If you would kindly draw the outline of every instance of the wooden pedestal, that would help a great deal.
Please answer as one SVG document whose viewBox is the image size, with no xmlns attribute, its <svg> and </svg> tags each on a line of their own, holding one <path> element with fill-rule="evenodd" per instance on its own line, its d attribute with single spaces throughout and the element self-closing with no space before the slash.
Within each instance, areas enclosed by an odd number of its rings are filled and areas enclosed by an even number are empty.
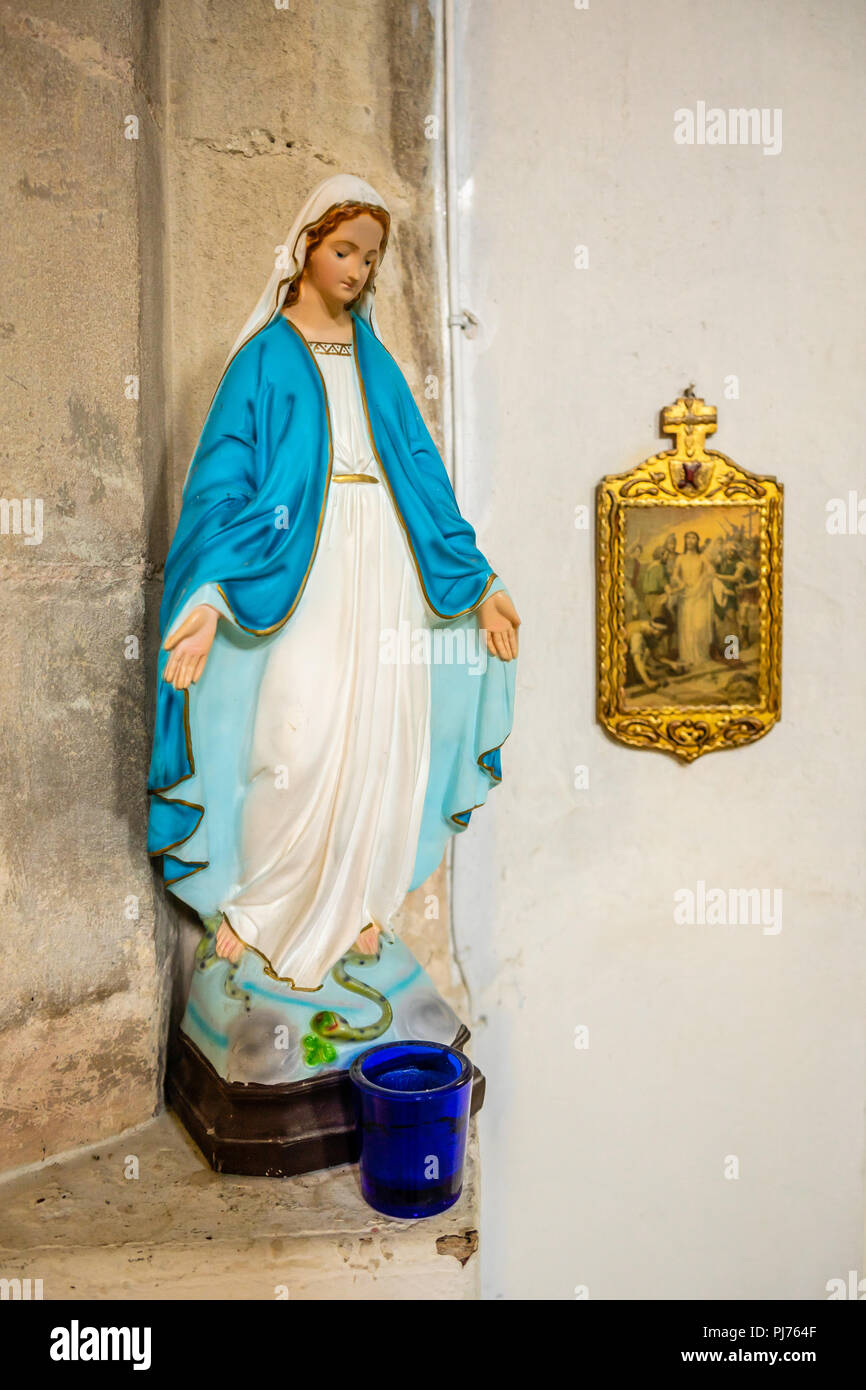
<svg viewBox="0 0 866 1390">
<path fill-rule="evenodd" d="M 359 1149 L 352 1085 L 347 1071 L 337 1071 L 290 1084 L 270 1085 L 225 1082 L 186 1034 L 177 1032 L 166 1083 L 167 1099 L 215 1171 L 260 1176 L 291 1176 L 358 1160 Z M 469 1114 L 475 1114 L 483 1104 L 486 1079 L 474 1064 Z M 463 1025 L 451 1046 L 461 1051 L 471 1034 Z"/>
</svg>

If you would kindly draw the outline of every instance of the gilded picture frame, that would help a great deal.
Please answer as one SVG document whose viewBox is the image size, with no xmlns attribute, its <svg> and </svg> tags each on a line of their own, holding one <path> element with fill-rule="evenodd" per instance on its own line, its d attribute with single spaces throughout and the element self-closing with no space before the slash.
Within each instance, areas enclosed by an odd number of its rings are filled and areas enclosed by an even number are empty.
<svg viewBox="0 0 866 1390">
<path fill-rule="evenodd" d="M 704 443 L 717 427 L 717 411 L 689 389 L 661 411 L 661 432 L 675 436 L 675 447 L 652 456 L 625 472 L 604 477 L 597 488 L 597 716 L 609 735 L 630 746 L 669 752 L 687 764 L 708 752 L 744 745 L 764 736 L 780 717 L 782 612 L 782 485 L 772 476 L 754 474 Z"/>
</svg>

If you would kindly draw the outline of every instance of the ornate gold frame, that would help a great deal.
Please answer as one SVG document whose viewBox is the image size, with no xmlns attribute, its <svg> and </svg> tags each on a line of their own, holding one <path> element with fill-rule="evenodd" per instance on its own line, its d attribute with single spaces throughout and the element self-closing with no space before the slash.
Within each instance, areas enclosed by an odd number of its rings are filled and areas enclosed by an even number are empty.
<svg viewBox="0 0 866 1390">
<path fill-rule="evenodd" d="M 633 747 L 667 751 L 689 764 L 708 751 L 738 746 L 762 738 L 781 716 L 782 533 L 783 486 L 772 477 L 750 473 L 719 451 L 705 449 L 705 438 L 717 429 L 717 411 L 688 389 L 661 413 L 660 433 L 675 435 L 675 448 L 653 455 L 628 471 L 603 478 L 597 489 L 597 601 L 598 683 L 597 712 L 600 722 L 614 738 Z M 625 578 L 624 549 L 627 510 L 632 507 L 681 507 L 693 510 L 734 503 L 757 508 L 760 524 L 760 654 L 757 703 L 707 706 L 687 705 L 628 710 L 625 706 L 626 637 L 624 599 Z"/>
</svg>

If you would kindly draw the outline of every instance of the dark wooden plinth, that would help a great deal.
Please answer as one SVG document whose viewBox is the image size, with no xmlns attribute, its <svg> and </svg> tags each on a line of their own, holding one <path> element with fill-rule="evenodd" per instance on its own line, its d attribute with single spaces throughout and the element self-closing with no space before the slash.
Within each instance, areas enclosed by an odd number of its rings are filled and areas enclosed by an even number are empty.
<svg viewBox="0 0 866 1390">
<path fill-rule="evenodd" d="M 347 1070 L 284 1085 L 225 1082 L 185 1033 L 177 1031 L 165 1085 L 169 1102 L 215 1171 L 258 1176 L 290 1176 L 357 1161 L 359 1153 L 352 1084 Z M 469 1114 L 475 1114 L 483 1104 L 486 1078 L 474 1064 Z M 461 1051 L 471 1034 L 463 1025 L 451 1045 Z"/>
</svg>

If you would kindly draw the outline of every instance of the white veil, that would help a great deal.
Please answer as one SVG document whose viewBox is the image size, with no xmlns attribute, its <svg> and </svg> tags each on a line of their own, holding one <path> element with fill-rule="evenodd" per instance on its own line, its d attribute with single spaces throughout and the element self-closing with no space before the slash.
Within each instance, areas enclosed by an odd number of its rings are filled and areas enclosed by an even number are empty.
<svg viewBox="0 0 866 1390">
<path fill-rule="evenodd" d="M 226 361 L 226 367 L 242 345 L 259 330 L 265 327 L 281 309 L 286 297 L 290 281 L 298 274 L 305 262 L 307 229 L 317 223 L 331 207 L 346 202 L 364 203 L 381 208 L 390 216 L 389 209 L 378 193 L 361 178 L 348 174 L 340 174 L 329 177 L 317 186 L 300 209 L 280 248 L 273 270 L 263 293 L 236 340 Z M 366 288 L 353 308 L 369 325 L 377 337 L 381 339 L 374 313 L 375 286 Z M 382 243 L 377 269 L 384 255 L 388 237 L 387 231 Z"/>
</svg>

